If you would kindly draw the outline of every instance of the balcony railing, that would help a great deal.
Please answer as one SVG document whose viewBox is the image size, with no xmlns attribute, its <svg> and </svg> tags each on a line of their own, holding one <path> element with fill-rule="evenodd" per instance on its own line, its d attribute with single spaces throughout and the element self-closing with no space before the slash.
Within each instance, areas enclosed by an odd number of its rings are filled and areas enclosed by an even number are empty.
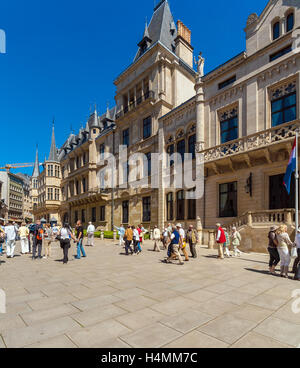
<svg viewBox="0 0 300 368">
<path fill-rule="evenodd" d="M 279 210 L 265 210 L 252 212 L 248 212 L 241 216 L 233 222 L 231 223 L 230 227 L 234 227 L 239 228 L 243 226 L 266 225 L 270 226 L 273 224 L 280 224 L 284 223 L 288 225 L 293 225 L 295 218 L 295 209 L 281 209 Z"/>
<path fill-rule="evenodd" d="M 276 127 L 250 135 L 221 145 L 199 152 L 204 155 L 204 162 L 206 163 L 239 154 L 244 153 L 262 148 L 278 143 L 282 141 L 286 141 L 296 136 L 296 131 L 300 126 L 300 121 L 296 120 Z"/>
<path fill-rule="evenodd" d="M 124 107 L 124 109 L 120 111 L 116 114 L 116 120 L 120 119 L 122 117 L 128 113 L 134 110 L 143 102 L 147 100 L 154 100 L 155 96 L 155 95 L 154 91 L 148 91 L 142 96 L 137 98 L 136 100 L 130 101 L 129 105 Z"/>
</svg>

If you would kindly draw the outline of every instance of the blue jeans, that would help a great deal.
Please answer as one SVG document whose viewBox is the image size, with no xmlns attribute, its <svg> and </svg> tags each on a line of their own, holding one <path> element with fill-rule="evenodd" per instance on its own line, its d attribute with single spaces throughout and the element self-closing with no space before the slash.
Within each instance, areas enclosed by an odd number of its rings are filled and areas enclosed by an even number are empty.
<svg viewBox="0 0 300 368">
<path fill-rule="evenodd" d="M 77 244 L 77 257 L 75 258 L 79 259 L 81 258 L 81 254 L 82 252 L 82 256 L 85 257 L 86 257 L 86 254 L 84 248 L 82 244 L 82 240 L 80 240 Z"/>
<path fill-rule="evenodd" d="M 2 255 L 3 251 L 3 243 L 0 243 L 0 255 Z"/>
</svg>

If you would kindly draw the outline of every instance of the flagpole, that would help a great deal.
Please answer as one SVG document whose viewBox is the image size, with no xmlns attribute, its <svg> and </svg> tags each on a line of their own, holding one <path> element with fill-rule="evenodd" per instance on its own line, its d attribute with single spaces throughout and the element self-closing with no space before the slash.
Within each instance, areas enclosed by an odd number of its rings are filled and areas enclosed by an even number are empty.
<svg viewBox="0 0 300 368">
<path fill-rule="evenodd" d="M 299 211 L 299 180 L 298 157 L 298 144 L 299 132 L 297 128 L 296 133 L 296 170 L 295 174 L 296 184 L 295 202 L 296 200 L 295 209 L 295 236 L 296 236 L 298 231 L 299 225 L 299 219 L 298 215 Z"/>
</svg>

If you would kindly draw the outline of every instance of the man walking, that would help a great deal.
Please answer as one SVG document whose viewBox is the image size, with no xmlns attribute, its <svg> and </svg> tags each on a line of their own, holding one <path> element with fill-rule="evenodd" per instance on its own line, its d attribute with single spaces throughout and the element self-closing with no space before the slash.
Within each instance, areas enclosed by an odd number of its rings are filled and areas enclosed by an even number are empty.
<svg viewBox="0 0 300 368">
<path fill-rule="evenodd" d="M 197 249 L 196 249 L 199 237 L 197 232 L 193 227 L 193 225 L 191 225 L 190 224 L 189 229 L 187 232 L 187 243 L 189 243 L 190 249 L 192 256 L 192 258 L 196 259 L 197 257 Z"/>
<path fill-rule="evenodd" d="M 128 227 L 125 233 L 125 249 L 126 255 L 129 255 L 129 250 L 131 251 L 131 255 L 133 255 L 134 254 L 133 250 L 131 246 L 131 244 L 133 240 L 133 231 L 131 227 L 132 226 L 128 226 Z"/>
<path fill-rule="evenodd" d="M 179 250 L 180 236 L 179 231 L 180 227 L 174 228 L 176 227 L 173 227 L 173 231 L 171 237 L 172 252 L 179 260 L 179 265 L 184 265 L 184 263 L 180 254 Z M 166 262 L 167 263 L 172 263 L 173 257 L 171 253 L 171 256 L 169 256 Z"/>
<path fill-rule="evenodd" d="M 29 253 L 29 242 L 28 238 L 29 234 L 29 230 L 25 223 L 22 223 L 22 225 L 19 229 L 19 233 L 21 242 L 21 252 L 23 255 Z"/>
<path fill-rule="evenodd" d="M 81 259 L 81 253 L 83 258 L 87 257 L 83 246 L 83 241 L 84 235 L 82 223 L 79 219 L 77 222 L 76 230 L 77 246 L 77 257 L 76 255 L 75 259 Z"/>
<path fill-rule="evenodd" d="M 33 240 L 32 255 L 32 259 L 35 260 L 36 258 L 41 259 L 42 259 L 42 247 L 44 235 L 44 232 L 43 227 L 40 220 L 37 220 L 35 227 L 33 231 Z M 38 257 L 36 257 L 36 253 L 38 247 Z"/>
<path fill-rule="evenodd" d="M 87 231 L 88 239 L 87 246 L 89 246 L 93 247 L 94 245 L 94 239 L 95 227 L 92 222 L 89 222 L 89 227 L 88 225 Z"/>
<path fill-rule="evenodd" d="M 115 227 L 118 232 L 119 238 L 119 245 L 122 247 L 124 245 L 124 241 L 125 229 L 123 225 L 122 226 L 122 223 L 120 227 L 116 227 L 115 225 Z"/>
<path fill-rule="evenodd" d="M 222 227 L 221 228 L 221 224 L 218 223 L 217 225 L 216 223 L 217 233 L 216 241 L 218 245 L 218 259 L 220 259 L 224 260 L 224 254 L 223 249 L 224 245 L 226 242 L 226 238 L 225 233 Z"/>
<path fill-rule="evenodd" d="M 154 244 L 154 249 L 153 251 L 161 252 L 160 248 L 161 234 L 159 228 L 156 226 L 155 226 L 153 234 Z"/>
<path fill-rule="evenodd" d="M 185 257 L 185 261 L 187 262 L 189 261 L 189 257 L 186 248 L 186 237 L 185 232 L 181 224 L 178 224 L 177 227 L 179 232 L 180 238 L 180 242 L 179 244 L 182 251 Z"/>
<path fill-rule="evenodd" d="M 6 257 L 8 258 L 12 258 L 14 257 L 15 243 L 17 234 L 16 231 L 15 227 L 12 222 L 13 221 L 9 221 L 9 224 L 5 227 L 6 243 Z"/>
</svg>

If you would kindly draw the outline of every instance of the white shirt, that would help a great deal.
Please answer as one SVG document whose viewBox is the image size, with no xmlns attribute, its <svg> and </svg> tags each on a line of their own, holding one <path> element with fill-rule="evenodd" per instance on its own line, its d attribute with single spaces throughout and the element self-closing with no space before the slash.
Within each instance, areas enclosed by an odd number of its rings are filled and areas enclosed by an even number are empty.
<svg viewBox="0 0 300 368">
<path fill-rule="evenodd" d="M 66 240 L 64 239 L 69 239 L 70 237 L 70 230 L 66 229 L 67 228 L 63 228 L 62 227 L 61 232 L 60 236 L 61 234 L 61 239 Z"/>
<path fill-rule="evenodd" d="M 95 231 L 95 226 L 93 225 L 89 225 L 87 229 L 87 232 L 90 233 L 94 233 Z"/>
<path fill-rule="evenodd" d="M 218 230 L 217 236 L 216 240 L 219 241 L 221 236 L 221 230 Z"/>
<path fill-rule="evenodd" d="M 153 237 L 154 235 L 154 240 L 159 240 L 161 236 L 160 230 L 158 228 L 154 229 Z"/>
<path fill-rule="evenodd" d="M 299 232 L 296 236 L 296 243 L 297 249 L 300 249 L 300 236 Z"/>
<path fill-rule="evenodd" d="M 13 225 L 9 225 L 5 227 L 5 233 L 7 237 L 7 241 L 12 241 L 16 239 L 16 230 L 14 226 Z"/>
<path fill-rule="evenodd" d="M 133 232 L 133 235 L 134 239 L 139 241 L 139 233 L 137 229 L 136 228 Z"/>
<path fill-rule="evenodd" d="M 182 228 L 179 230 L 179 234 L 182 239 L 185 239 L 185 232 Z"/>
</svg>

